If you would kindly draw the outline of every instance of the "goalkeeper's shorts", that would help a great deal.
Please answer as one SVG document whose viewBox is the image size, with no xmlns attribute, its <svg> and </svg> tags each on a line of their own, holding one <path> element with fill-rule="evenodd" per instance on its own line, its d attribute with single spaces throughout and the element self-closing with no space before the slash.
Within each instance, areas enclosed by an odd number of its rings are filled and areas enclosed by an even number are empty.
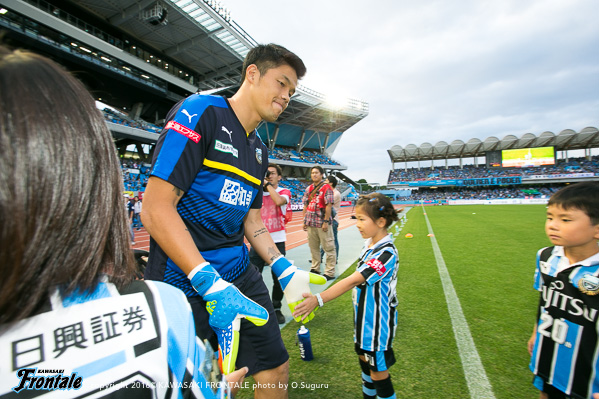
<svg viewBox="0 0 599 399">
<path fill-rule="evenodd" d="M 377 351 L 375 352 L 362 349 L 355 343 L 355 350 L 358 355 L 363 355 L 365 358 L 367 363 L 370 370 L 377 371 L 384 371 L 389 369 L 396 361 L 394 354 L 393 349 L 389 349 L 385 351 Z"/>
<path fill-rule="evenodd" d="M 258 327 L 245 319 L 241 320 L 238 354 L 236 368 L 247 366 L 249 369 L 248 376 L 261 371 L 276 368 L 288 360 L 289 356 L 282 340 L 280 330 L 268 290 L 261 276 L 256 267 L 250 264 L 244 272 L 237 279 L 232 282 L 242 293 L 262 306 L 269 312 L 269 320 L 265 325 Z M 205 301 L 200 297 L 188 297 L 194 317 L 196 331 L 196 335 L 202 339 L 208 339 L 213 348 L 218 348 L 218 343 L 216 335 L 208 323 L 208 314 Z"/>
</svg>

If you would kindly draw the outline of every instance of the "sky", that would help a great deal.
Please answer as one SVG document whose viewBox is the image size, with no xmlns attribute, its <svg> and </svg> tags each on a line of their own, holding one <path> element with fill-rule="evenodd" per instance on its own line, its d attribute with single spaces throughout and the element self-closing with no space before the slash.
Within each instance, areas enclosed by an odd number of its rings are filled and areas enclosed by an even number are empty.
<svg viewBox="0 0 599 399">
<path fill-rule="evenodd" d="M 520 137 L 528 132 L 538 135 L 546 131 L 558 133 L 565 129 L 579 131 L 586 127 L 599 127 L 599 0 L 471 0 L 439 1 L 384 0 L 378 1 L 334 0 L 271 1 L 263 0 L 220 0 L 231 13 L 231 18 L 259 43 L 279 43 L 301 57 L 309 70 L 300 84 L 326 95 L 356 98 L 369 103 L 369 115 L 344 133 L 332 156 L 348 168 L 345 173 L 354 180 L 364 178 L 370 183 L 385 184 L 392 165 L 387 150 L 396 145 L 448 142 L 494 136 L 500 139 L 510 134 Z"/>
</svg>

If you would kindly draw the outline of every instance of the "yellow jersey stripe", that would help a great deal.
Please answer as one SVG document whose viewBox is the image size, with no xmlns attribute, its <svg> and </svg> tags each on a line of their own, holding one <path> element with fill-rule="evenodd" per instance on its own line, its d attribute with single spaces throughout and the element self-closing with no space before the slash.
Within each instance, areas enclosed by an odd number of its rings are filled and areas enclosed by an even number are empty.
<svg viewBox="0 0 599 399">
<path fill-rule="evenodd" d="M 209 160 L 204 158 L 204 165 L 216 169 L 218 169 L 234 173 L 253 183 L 257 185 L 261 185 L 261 181 L 245 172 L 233 166 L 226 164 Z"/>
</svg>

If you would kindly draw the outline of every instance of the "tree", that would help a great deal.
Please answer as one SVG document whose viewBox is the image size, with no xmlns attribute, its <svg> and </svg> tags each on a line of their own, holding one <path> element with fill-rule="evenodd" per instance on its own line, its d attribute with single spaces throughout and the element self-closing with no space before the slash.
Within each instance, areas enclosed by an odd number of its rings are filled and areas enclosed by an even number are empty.
<svg viewBox="0 0 599 399">
<path fill-rule="evenodd" d="M 355 182 L 358 184 L 359 184 L 359 191 L 360 193 L 366 191 L 371 191 L 373 188 L 369 185 L 365 179 L 360 179 Z"/>
</svg>

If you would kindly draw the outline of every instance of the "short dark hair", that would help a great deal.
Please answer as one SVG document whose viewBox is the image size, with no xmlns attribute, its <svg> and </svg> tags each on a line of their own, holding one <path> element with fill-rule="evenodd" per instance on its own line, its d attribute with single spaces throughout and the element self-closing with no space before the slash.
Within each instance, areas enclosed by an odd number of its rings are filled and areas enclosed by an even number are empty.
<svg viewBox="0 0 599 399">
<path fill-rule="evenodd" d="M 278 164 L 273 163 L 269 163 L 268 166 L 268 167 L 272 167 L 276 169 L 277 173 L 279 176 L 283 176 L 283 172 L 281 168 Z"/>
<path fill-rule="evenodd" d="M 55 286 L 60 286 L 65 296 L 77 290 L 81 292 L 94 289 L 104 272 L 119 287 L 134 279 L 135 263 L 130 249 L 128 226 L 123 199 L 123 185 L 117 153 L 110 134 L 93 98 L 79 81 L 49 59 L 26 51 L 11 51 L 0 45 L 0 167 L 0 219 L 2 223 L 0 232 L 0 324 L 17 321 L 32 315 L 44 303 Z"/>
<path fill-rule="evenodd" d="M 369 194 L 360 196 L 356 204 L 356 207 L 361 207 L 372 220 L 376 221 L 381 217 L 385 218 L 386 222 L 385 227 L 388 228 L 393 222 L 398 220 L 397 212 L 393 206 L 390 199 L 385 195 L 378 193 Z"/>
<path fill-rule="evenodd" d="M 240 85 L 244 82 L 247 68 L 253 64 L 257 67 L 261 75 L 263 75 L 270 69 L 276 68 L 282 65 L 288 65 L 295 70 L 298 80 L 302 78 L 306 72 L 306 68 L 302 60 L 294 53 L 279 45 L 270 43 L 272 44 L 259 45 L 251 49 L 247 54 L 243 63 Z"/>
<path fill-rule="evenodd" d="M 336 177 L 332 175 L 331 175 L 327 177 L 327 179 L 333 188 L 335 188 L 337 186 L 338 182 Z"/>
<path fill-rule="evenodd" d="M 553 194 L 548 202 L 548 206 L 555 205 L 567 210 L 572 208 L 581 210 L 590 218 L 593 225 L 599 225 L 599 182 L 582 182 L 580 183 L 572 184 L 565 187 Z"/>
<path fill-rule="evenodd" d="M 317 165 L 313 166 L 310 170 L 312 171 L 314 169 L 320 170 L 318 171 L 324 176 L 325 173 L 323 168 L 321 166 Z"/>
</svg>

